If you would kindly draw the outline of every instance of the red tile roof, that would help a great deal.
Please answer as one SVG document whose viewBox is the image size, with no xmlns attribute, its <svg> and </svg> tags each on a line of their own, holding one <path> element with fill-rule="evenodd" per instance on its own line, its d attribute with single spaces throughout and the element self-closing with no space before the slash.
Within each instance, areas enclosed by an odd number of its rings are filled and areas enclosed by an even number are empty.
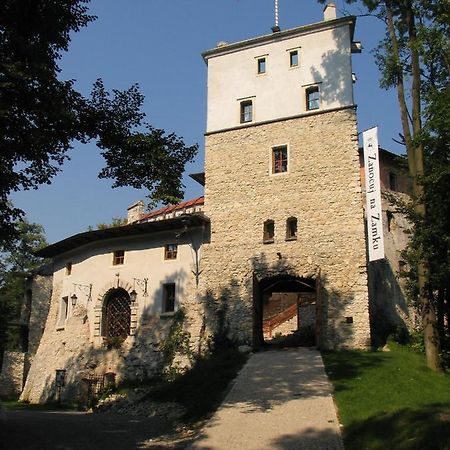
<svg viewBox="0 0 450 450">
<path fill-rule="evenodd" d="M 165 207 L 155 210 L 149 213 L 145 214 L 140 218 L 138 222 L 146 221 L 149 219 L 163 215 L 173 213 L 173 212 L 183 210 L 190 207 L 199 206 L 204 204 L 204 196 L 199 197 L 185 201 L 175 205 L 169 205 Z"/>
</svg>

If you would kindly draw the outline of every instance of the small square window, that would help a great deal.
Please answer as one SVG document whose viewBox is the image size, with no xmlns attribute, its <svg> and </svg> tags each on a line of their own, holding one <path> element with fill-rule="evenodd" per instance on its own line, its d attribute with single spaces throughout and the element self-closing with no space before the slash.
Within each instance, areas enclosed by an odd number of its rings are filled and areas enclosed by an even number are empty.
<svg viewBox="0 0 450 450">
<path fill-rule="evenodd" d="M 320 100 L 319 87 L 317 86 L 313 86 L 306 89 L 306 109 L 308 110 L 312 110 L 319 109 L 320 105 Z"/>
<path fill-rule="evenodd" d="M 266 72 L 266 58 L 258 58 L 257 63 L 257 70 L 258 74 L 262 74 Z"/>
<path fill-rule="evenodd" d="M 66 276 L 67 276 L 71 275 L 72 271 L 72 262 L 67 262 L 65 268 L 65 272 Z"/>
<path fill-rule="evenodd" d="M 119 265 L 124 264 L 124 257 L 125 251 L 123 250 L 116 250 L 113 255 L 113 265 Z"/>
<path fill-rule="evenodd" d="M 272 220 L 268 220 L 264 222 L 263 227 L 263 242 L 266 243 L 270 243 L 274 242 L 274 221 Z"/>
<path fill-rule="evenodd" d="M 272 173 L 277 174 L 275 173 L 280 173 L 287 172 L 288 164 L 288 159 L 287 146 L 281 146 L 279 147 L 274 147 L 272 150 Z"/>
<path fill-rule="evenodd" d="M 252 120 L 252 102 L 251 100 L 247 100 L 240 103 L 240 113 L 241 117 L 240 118 L 241 123 L 251 122 Z"/>
<path fill-rule="evenodd" d="M 163 307 L 162 309 L 163 313 L 172 312 L 174 312 L 175 308 L 175 283 L 169 283 L 167 284 L 163 284 Z"/>
<path fill-rule="evenodd" d="M 296 50 L 294 50 L 290 52 L 290 67 L 297 67 L 299 63 L 298 55 L 298 51 Z"/>
<path fill-rule="evenodd" d="M 167 260 L 173 260 L 177 258 L 177 244 L 167 244 L 165 247 L 165 253 L 164 258 Z"/>
</svg>

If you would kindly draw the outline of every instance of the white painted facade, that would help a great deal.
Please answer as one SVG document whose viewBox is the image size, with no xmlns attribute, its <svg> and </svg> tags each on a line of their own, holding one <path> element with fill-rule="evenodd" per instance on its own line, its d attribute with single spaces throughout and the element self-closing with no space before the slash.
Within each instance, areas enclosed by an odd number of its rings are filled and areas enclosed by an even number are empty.
<svg viewBox="0 0 450 450">
<path fill-rule="evenodd" d="M 64 330 L 65 326 L 63 301 L 64 297 L 68 298 L 68 321 L 73 313 L 71 298 L 74 293 L 77 297 L 76 306 L 86 308 L 91 342 L 98 345 L 103 342 L 101 325 L 102 308 L 106 294 L 111 289 L 122 286 L 129 294 L 134 290 L 138 293 L 136 302 L 131 305 L 132 314 L 131 325 L 131 339 L 140 323 L 147 317 L 163 315 L 163 284 L 175 283 L 175 311 L 182 304 L 189 289 L 188 284 L 192 286 L 197 260 L 200 264 L 203 229 L 196 229 L 177 240 L 175 231 L 168 232 L 152 233 L 127 238 L 123 237 L 94 242 L 57 256 L 54 263 L 54 286 L 61 286 L 55 290 L 59 295 L 60 308 L 57 321 L 54 327 L 59 332 Z M 171 260 L 165 259 L 165 245 L 178 243 L 177 258 Z M 116 265 L 112 264 L 115 250 L 125 250 L 124 263 Z M 147 278 L 147 295 L 144 295 L 144 278 Z M 72 266 L 71 273 L 67 274 L 66 266 L 69 262 Z"/>
<path fill-rule="evenodd" d="M 245 100 L 253 100 L 253 117 L 251 123 L 257 123 L 308 114 L 305 90 L 311 86 L 318 86 L 320 95 L 320 111 L 353 105 L 352 73 L 351 60 L 354 19 L 348 18 L 340 18 L 279 32 L 230 45 L 222 43 L 215 49 L 205 52 L 203 56 L 208 66 L 208 88 L 207 133 L 247 125 L 240 122 L 240 103 Z M 290 67 L 290 51 L 298 51 L 298 65 Z M 259 58 L 265 58 L 265 72 L 258 74 L 258 62 Z"/>
</svg>

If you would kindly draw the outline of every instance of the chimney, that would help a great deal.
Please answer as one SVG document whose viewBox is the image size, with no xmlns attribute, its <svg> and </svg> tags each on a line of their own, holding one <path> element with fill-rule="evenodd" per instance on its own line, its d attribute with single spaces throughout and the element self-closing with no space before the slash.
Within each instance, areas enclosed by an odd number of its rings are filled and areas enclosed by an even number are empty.
<svg viewBox="0 0 450 450">
<path fill-rule="evenodd" d="M 329 3 L 325 6 L 324 11 L 324 20 L 327 21 L 329 20 L 333 20 L 337 18 L 336 7 L 334 3 Z"/>
<path fill-rule="evenodd" d="M 144 202 L 141 200 L 128 207 L 127 209 L 128 213 L 127 218 L 127 223 L 129 224 L 137 221 L 142 217 L 144 210 Z"/>
</svg>

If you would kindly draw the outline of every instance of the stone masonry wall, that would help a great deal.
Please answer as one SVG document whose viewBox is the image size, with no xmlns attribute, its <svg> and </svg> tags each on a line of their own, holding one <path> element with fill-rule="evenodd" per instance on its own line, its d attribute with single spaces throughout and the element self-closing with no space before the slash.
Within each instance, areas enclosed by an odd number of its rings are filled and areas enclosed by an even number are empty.
<svg viewBox="0 0 450 450">
<path fill-rule="evenodd" d="M 205 214 L 211 218 L 211 243 L 204 246 L 203 260 L 202 291 L 227 311 L 229 337 L 241 343 L 251 344 L 253 321 L 253 275 L 259 279 L 284 273 L 302 277 L 316 278 L 321 271 L 321 294 L 325 304 L 323 322 L 323 347 L 365 347 L 370 343 L 366 259 L 362 201 L 359 173 L 358 150 L 355 112 L 353 107 L 301 117 L 206 135 L 206 159 Z M 288 144 L 289 160 L 288 173 L 270 175 L 271 147 Z M 263 224 L 268 218 L 275 221 L 275 243 L 263 244 Z M 298 218 L 298 239 L 286 242 L 286 219 L 292 216 Z M 347 317 L 352 317 L 353 323 L 348 323 Z"/>
<path fill-rule="evenodd" d="M 0 397 L 8 397 L 17 396 L 21 392 L 23 384 L 24 368 L 24 360 L 25 354 L 21 352 L 14 352 L 6 351 L 3 356 L 3 362 L 0 374 Z"/>
</svg>

